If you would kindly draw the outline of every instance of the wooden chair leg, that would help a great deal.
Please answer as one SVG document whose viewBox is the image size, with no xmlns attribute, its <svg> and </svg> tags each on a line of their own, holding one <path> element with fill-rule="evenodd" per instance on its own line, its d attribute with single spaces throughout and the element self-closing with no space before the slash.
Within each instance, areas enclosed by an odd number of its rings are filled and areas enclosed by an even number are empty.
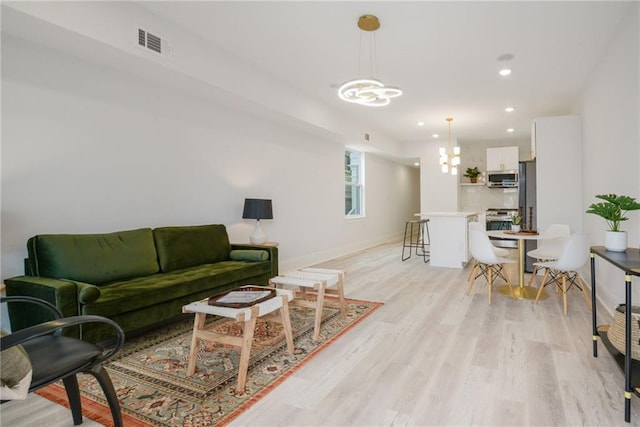
<svg viewBox="0 0 640 427">
<path fill-rule="evenodd" d="M 493 271 L 492 267 L 488 267 L 488 300 L 490 306 L 492 302 L 493 278 Z"/>
<path fill-rule="evenodd" d="M 576 279 L 579 283 L 583 296 L 590 310 L 592 310 L 592 302 L 586 290 L 585 284 L 577 272 L 576 273 Z"/>
<path fill-rule="evenodd" d="M 536 265 L 534 265 L 534 269 L 531 275 L 530 282 L 529 280 L 528 286 L 532 286 L 534 282 L 537 275 L 538 270 L 538 266 Z"/>
<path fill-rule="evenodd" d="M 468 280 L 471 280 L 472 277 L 474 277 L 474 272 L 478 264 L 477 260 L 474 259 L 473 261 L 473 265 L 471 269 L 471 271 L 469 275 Z"/>
<path fill-rule="evenodd" d="M 467 295 L 470 295 L 470 293 L 475 282 L 476 277 L 476 273 L 479 268 L 479 266 L 477 262 L 476 263 L 473 267 L 471 273 L 469 277 L 469 284 L 467 292 Z"/>
<path fill-rule="evenodd" d="M 545 274 L 538 290 L 535 301 L 534 303 L 537 304 L 542 293 L 542 291 L 545 286 L 545 285 L 547 282 L 549 274 L 549 269 L 546 269 Z"/>
<path fill-rule="evenodd" d="M 566 274 L 562 273 L 562 282 L 563 301 L 564 315 L 567 316 L 568 312 L 567 295 L 566 278 Z"/>
</svg>

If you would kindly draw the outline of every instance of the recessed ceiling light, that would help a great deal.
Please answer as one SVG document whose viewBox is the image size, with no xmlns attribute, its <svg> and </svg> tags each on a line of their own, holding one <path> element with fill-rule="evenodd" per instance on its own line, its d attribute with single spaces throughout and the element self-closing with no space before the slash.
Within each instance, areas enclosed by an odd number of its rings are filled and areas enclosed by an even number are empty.
<svg viewBox="0 0 640 427">
<path fill-rule="evenodd" d="M 506 107 L 505 110 L 507 112 L 512 112 L 516 109 L 513 107 Z"/>
<path fill-rule="evenodd" d="M 421 121 L 418 121 L 416 124 L 419 126 L 424 126 L 425 122 Z"/>
<path fill-rule="evenodd" d="M 508 127 L 507 132 L 511 133 L 514 132 L 515 129 L 513 128 L 509 128 Z"/>
<path fill-rule="evenodd" d="M 431 136 L 434 138 L 438 138 L 439 136 L 440 135 L 435 133 Z"/>
<path fill-rule="evenodd" d="M 419 162 L 415 162 L 414 165 L 414 166 L 418 166 L 421 164 Z"/>
<path fill-rule="evenodd" d="M 512 70 L 507 68 L 506 68 L 499 70 L 499 74 L 502 76 L 507 76 L 511 74 Z"/>
</svg>

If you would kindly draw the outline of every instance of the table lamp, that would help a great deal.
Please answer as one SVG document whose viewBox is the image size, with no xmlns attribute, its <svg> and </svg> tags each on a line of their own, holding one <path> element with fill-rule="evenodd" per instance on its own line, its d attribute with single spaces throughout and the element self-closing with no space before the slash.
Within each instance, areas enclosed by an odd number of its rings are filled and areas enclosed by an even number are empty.
<svg viewBox="0 0 640 427">
<path fill-rule="evenodd" d="M 272 206 L 272 201 L 269 199 L 254 199 L 246 198 L 244 204 L 243 219 L 256 219 L 256 226 L 250 237 L 250 242 L 253 244 L 261 244 L 266 242 L 266 235 L 262 230 L 260 224 L 260 219 L 273 219 Z"/>
</svg>

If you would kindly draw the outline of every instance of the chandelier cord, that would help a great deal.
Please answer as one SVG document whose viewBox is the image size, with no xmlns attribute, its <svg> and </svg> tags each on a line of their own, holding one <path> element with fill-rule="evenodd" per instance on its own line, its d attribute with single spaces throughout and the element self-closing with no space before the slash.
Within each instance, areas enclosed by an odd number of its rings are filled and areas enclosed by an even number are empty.
<svg viewBox="0 0 640 427">
<path fill-rule="evenodd" d="M 451 121 L 453 121 L 449 118 L 447 118 L 448 124 L 448 155 L 450 156 L 452 155 L 451 142 Z"/>
<path fill-rule="evenodd" d="M 371 36 L 371 71 L 371 77 L 375 76 L 373 75 L 378 75 L 377 64 L 377 40 L 376 33 L 372 31 Z"/>
<path fill-rule="evenodd" d="M 358 71 L 357 75 L 362 75 L 362 62 L 363 42 L 363 32 L 359 30 L 359 45 L 358 64 Z"/>
</svg>

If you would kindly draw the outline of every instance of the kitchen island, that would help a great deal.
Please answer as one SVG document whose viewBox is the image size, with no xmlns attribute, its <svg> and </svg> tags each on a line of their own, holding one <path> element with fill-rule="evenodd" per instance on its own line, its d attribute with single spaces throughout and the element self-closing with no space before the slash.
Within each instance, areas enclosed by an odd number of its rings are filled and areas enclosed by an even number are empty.
<svg viewBox="0 0 640 427">
<path fill-rule="evenodd" d="M 428 219 L 429 234 L 430 242 L 430 265 L 438 267 L 458 268 L 460 269 L 464 267 L 470 258 L 468 246 L 468 223 L 477 220 L 478 212 L 425 212 L 414 214 L 422 219 Z"/>
</svg>

